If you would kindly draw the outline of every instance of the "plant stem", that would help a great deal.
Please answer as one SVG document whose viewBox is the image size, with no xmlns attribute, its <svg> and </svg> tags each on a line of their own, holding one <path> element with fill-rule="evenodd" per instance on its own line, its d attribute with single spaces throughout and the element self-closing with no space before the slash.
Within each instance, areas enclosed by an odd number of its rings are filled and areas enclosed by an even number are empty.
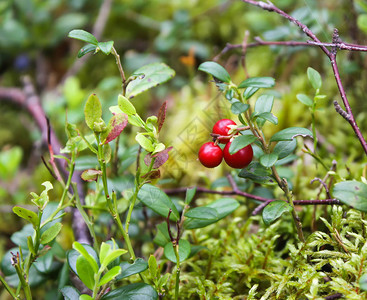
<svg viewBox="0 0 367 300">
<path fill-rule="evenodd" d="M 12 289 L 7 283 L 4 278 L 0 275 L 0 281 L 3 285 L 7 291 L 14 299 L 18 300 L 19 298 L 19 297 L 15 295 L 14 291 Z"/>
<path fill-rule="evenodd" d="M 176 274 L 175 291 L 175 300 L 177 300 L 179 295 L 179 291 L 180 275 L 180 267 L 179 250 L 179 245 L 177 240 L 175 245 L 173 245 L 176 258 L 177 263 L 176 264 Z"/>
<path fill-rule="evenodd" d="M 21 269 L 20 264 L 19 257 L 18 255 L 16 259 L 17 261 L 14 265 L 15 268 L 18 276 L 26 298 L 26 300 L 32 300 L 32 297 L 30 288 L 28 280 L 29 277 L 25 274 L 23 272 Z"/>
<path fill-rule="evenodd" d="M 121 64 L 120 56 L 119 55 L 114 47 L 112 47 L 111 53 L 115 56 L 116 62 L 117 65 L 119 70 L 123 85 L 123 96 L 125 93 L 125 87 L 126 79 L 125 74 L 123 68 Z"/>
</svg>

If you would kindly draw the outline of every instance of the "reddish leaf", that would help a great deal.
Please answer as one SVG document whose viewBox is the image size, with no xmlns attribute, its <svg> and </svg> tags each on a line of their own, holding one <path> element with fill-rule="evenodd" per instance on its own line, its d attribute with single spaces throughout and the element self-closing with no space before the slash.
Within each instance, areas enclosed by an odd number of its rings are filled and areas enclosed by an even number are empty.
<svg viewBox="0 0 367 300">
<path fill-rule="evenodd" d="M 174 147 L 170 147 L 160 152 L 155 154 L 152 156 L 149 154 L 146 155 L 144 159 L 145 164 L 148 166 L 150 165 L 152 158 L 156 158 L 154 163 L 153 165 L 153 169 L 156 169 L 163 165 L 168 159 L 169 157 L 168 152 Z"/>
<path fill-rule="evenodd" d="M 159 133 L 164 123 L 165 119 L 167 106 L 166 101 L 165 101 L 160 108 L 159 112 L 158 113 L 158 122 L 157 120 L 158 127 L 158 131 Z"/>
<path fill-rule="evenodd" d="M 119 136 L 128 123 L 128 119 L 126 114 L 120 113 L 119 114 L 115 114 L 111 119 L 108 125 L 108 133 L 106 139 L 104 140 L 104 144 L 106 144 L 115 139 Z"/>
<path fill-rule="evenodd" d="M 158 169 L 159 170 L 154 170 L 149 172 L 143 176 L 142 177 L 142 178 L 152 180 L 152 179 L 156 179 L 160 178 L 160 170 Z"/>
<path fill-rule="evenodd" d="M 81 175 L 81 178 L 85 181 L 91 182 L 93 181 L 97 181 L 99 175 L 102 175 L 102 171 L 101 170 L 91 169 L 87 169 L 89 170 L 85 170 Z"/>
</svg>

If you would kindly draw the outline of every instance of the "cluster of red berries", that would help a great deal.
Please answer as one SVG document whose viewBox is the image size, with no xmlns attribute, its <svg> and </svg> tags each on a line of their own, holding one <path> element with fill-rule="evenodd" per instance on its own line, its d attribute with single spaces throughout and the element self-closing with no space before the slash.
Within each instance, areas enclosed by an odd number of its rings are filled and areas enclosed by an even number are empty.
<svg viewBox="0 0 367 300">
<path fill-rule="evenodd" d="M 212 132 L 217 138 L 215 142 L 208 142 L 202 145 L 199 151 L 198 157 L 201 164 L 208 168 L 213 168 L 218 166 L 222 162 L 223 158 L 229 167 L 235 168 L 243 168 L 249 165 L 252 160 L 253 156 L 253 150 L 250 144 L 233 154 L 229 154 L 229 149 L 232 142 L 230 140 L 231 134 L 229 134 L 230 129 L 229 125 L 233 125 L 237 126 L 235 122 L 229 119 L 221 119 L 214 124 Z M 216 144 L 218 143 L 226 144 L 223 150 Z"/>
</svg>

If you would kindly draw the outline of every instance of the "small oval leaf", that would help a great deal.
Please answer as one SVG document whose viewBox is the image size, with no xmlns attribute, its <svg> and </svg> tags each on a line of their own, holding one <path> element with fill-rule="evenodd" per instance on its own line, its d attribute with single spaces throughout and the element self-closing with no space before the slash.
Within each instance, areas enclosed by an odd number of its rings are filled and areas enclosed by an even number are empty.
<svg viewBox="0 0 367 300">
<path fill-rule="evenodd" d="M 93 94 L 91 95 L 90 95 L 87 101 L 84 109 L 85 121 L 87 125 L 90 129 L 94 130 L 94 126 L 95 122 L 99 123 L 102 116 L 102 106 L 100 101 L 96 95 L 97 94 Z"/>
<path fill-rule="evenodd" d="M 123 112 L 129 116 L 132 115 L 136 114 L 136 110 L 134 106 L 127 98 L 120 94 L 118 96 L 118 105 L 122 112 Z"/>
<path fill-rule="evenodd" d="M 270 140 L 271 142 L 276 141 L 289 141 L 294 139 L 295 137 L 299 136 L 308 137 L 306 136 L 313 138 L 313 135 L 311 131 L 305 128 L 297 127 L 289 127 L 291 128 L 287 128 L 276 133 L 272 136 Z"/>
<path fill-rule="evenodd" d="M 367 212 L 367 184 L 358 181 L 352 180 L 354 181 L 346 181 L 338 183 L 334 185 L 333 194 L 335 198 L 339 200 L 345 204 L 350 206 L 360 211 Z"/>
<path fill-rule="evenodd" d="M 268 204 L 263 210 L 262 217 L 264 222 L 267 226 L 277 219 L 283 214 L 287 212 L 291 212 L 292 208 L 290 204 L 284 201 L 280 200 L 276 200 Z"/>
<path fill-rule="evenodd" d="M 321 76 L 318 71 L 310 67 L 308 67 L 307 70 L 307 75 L 309 80 L 311 84 L 314 89 L 320 89 L 322 85 L 322 81 Z"/>
<path fill-rule="evenodd" d="M 297 94 L 297 96 L 296 96 L 299 101 L 305 105 L 309 107 L 312 107 L 313 105 L 313 100 L 308 97 L 307 95 L 303 94 Z"/>
<path fill-rule="evenodd" d="M 180 262 L 182 262 L 186 260 L 189 256 L 191 251 L 191 247 L 190 243 L 186 240 L 180 239 L 178 247 L 179 258 Z M 173 262 L 177 264 L 177 260 L 173 246 L 174 247 L 172 242 L 171 242 L 164 246 L 164 253 L 167 258 L 168 259 Z"/>
<path fill-rule="evenodd" d="M 68 37 L 83 41 L 91 44 L 96 45 L 98 44 L 98 40 L 90 33 L 86 31 L 78 29 L 76 29 L 69 32 Z"/>
<path fill-rule="evenodd" d="M 39 219 L 36 213 L 27 209 L 26 209 L 22 207 L 16 206 L 13 208 L 13 212 L 20 217 L 26 220 L 32 224 L 34 228 L 37 228 L 39 225 Z"/>
<path fill-rule="evenodd" d="M 278 160 L 278 156 L 276 154 L 272 153 L 268 154 L 265 154 L 261 156 L 259 160 L 260 160 L 261 165 L 268 168 L 272 167 L 276 162 Z"/>
<path fill-rule="evenodd" d="M 211 75 L 221 81 L 226 83 L 230 83 L 231 79 L 230 76 L 223 66 L 217 63 L 212 61 L 201 63 L 198 69 L 199 70 Z"/>
<path fill-rule="evenodd" d="M 63 225 L 62 224 L 58 222 L 53 225 L 45 231 L 43 233 L 41 236 L 41 244 L 46 244 L 50 242 L 55 239 L 61 230 Z"/>
<path fill-rule="evenodd" d="M 230 154 L 233 154 L 245 147 L 257 140 L 257 138 L 253 135 L 240 135 L 233 140 L 230 146 L 229 151 Z"/>
<path fill-rule="evenodd" d="M 271 77 L 251 77 L 253 78 L 249 78 L 240 83 L 239 88 L 253 87 L 254 88 L 270 88 L 274 86 L 275 84 L 275 79 Z"/>
</svg>

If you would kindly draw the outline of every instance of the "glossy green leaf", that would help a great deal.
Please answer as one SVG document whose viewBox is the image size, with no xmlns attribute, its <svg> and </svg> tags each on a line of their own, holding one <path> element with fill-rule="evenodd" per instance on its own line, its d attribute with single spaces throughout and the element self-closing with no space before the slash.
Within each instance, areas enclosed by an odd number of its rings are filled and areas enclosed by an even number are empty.
<svg viewBox="0 0 367 300">
<path fill-rule="evenodd" d="M 79 296 L 79 300 L 93 300 L 93 299 L 90 295 L 86 294 L 83 294 Z"/>
<path fill-rule="evenodd" d="M 209 204 L 204 206 L 205 207 L 216 209 L 216 210 L 218 214 L 218 218 L 216 219 L 206 219 L 208 220 L 203 219 L 187 218 L 186 219 L 184 223 L 184 227 L 187 229 L 192 229 L 201 228 L 217 222 L 227 216 L 233 212 L 240 206 L 239 202 L 232 198 L 221 198 Z"/>
<path fill-rule="evenodd" d="M 275 116 L 270 112 L 261 112 L 263 113 L 256 114 L 252 117 L 257 119 L 256 120 L 256 121 L 260 127 L 267 121 L 271 122 L 273 124 L 277 125 L 278 123 L 278 118 Z"/>
<path fill-rule="evenodd" d="M 241 170 L 238 176 L 242 178 L 245 178 L 250 180 L 256 183 L 264 184 L 268 183 L 272 183 L 274 182 L 272 179 L 271 174 L 272 174 L 270 169 L 263 166 L 258 162 L 257 162 L 252 161 L 248 167 Z"/>
<path fill-rule="evenodd" d="M 106 267 L 113 261 L 117 258 L 126 253 L 127 253 L 127 250 L 123 249 L 114 249 L 116 250 L 112 250 L 104 259 L 102 263 L 101 261 L 101 266 L 105 268 Z"/>
<path fill-rule="evenodd" d="M 321 76 L 318 71 L 310 67 L 308 67 L 307 70 L 307 75 L 309 80 L 311 84 L 314 89 L 320 89 L 322 85 L 322 81 Z"/>
<path fill-rule="evenodd" d="M 141 133 L 138 133 L 135 138 L 135 139 L 139 144 L 142 148 L 149 152 L 153 152 L 155 148 L 152 143 L 151 140 Z"/>
<path fill-rule="evenodd" d="M 271 112 L 273 106 L 274 100 L 274 96 L 272 95 L 262 95 L 256 100 L 255 107 L 255 111 L 256 113 Z"/>
<path fill-rule="evenodd" d="M 79 299 L 80 292 L 74 287 L 70 286 L 66 286 L 62 288 L 61 287 L 60 291 L 64 297 L 64 300 L 72 300 Z"/>
<path fill-rule="evenodd" d="M 294 139 L 290 141 L 281 141 L 276 144 L 272 152 L 278 156 L 278 159 L 281 159 L 287 156 L 292 153 L 293 153 L 297 146 L 297 142 L 296 139 Z"/>
<path fill-rule="evenodd" d="M 107 243 L 103 242 L 102 243 L 100 247 L 99 260 L 102 265 L 105 260 L 106 256 L 111 252 L 111 245 Z"/>
<path fill-rule="evenodd" d="M 127 262 L 122 262 L 120 265 L 121 269 L 121 273 L 116 277 L 116 280 L 119 280 L 130 276 L 136 274 L 140 273 L 148 269 L 148 264 L 145 260 L 141 258 L 137 258 L 134 262 L 134 263 L 131 264 Z"/>
<path fill-rule="evenodd" d="M 95 122 L 99 123 L 102 116 L 102 106 L 100 101 L 96 95 L 92 94 L 93 95 L 90 95 L 87 101 L 84 109 L 85 121 L 87 125 L 90 129 L 94 130 L 94 124 Z"/>
<path fill-rule="evenodd" d="M 271 142 L 278 141 L 289 141 L 294 139 L 295 137 L 299 136 L 308 137 L 306 136 L 313 138 L 312 132 L 309 130 L 305 128 L 297 127 L 289 127 L 291 128 L 287 128 L 276 133 L 272 136 L 270 140 Z"/>
<path fill-rule="evenodd" d="M 262 166 L 269 168 L 273 166 L 276 162 L 278 160 L 278 156 L 276 154 L 272 153 L 268 154 L 265 154 L 261 156 L 259 160 Z"/>
<path fill-rule="evenodd" d="M 86 45 L 79 50 L 77 57 L 80 58 L 87 54 L 91 52 L 95 52 L 97 48 L 97 46 L 92 44 L 88 44 Z"/>
<path fill-rule="evenodd" d="M 232 154 L 233 154 L 245 147 L 257 140 L 257 138 L 253 135 L 240 135 L 234 139 L 231 144 L 229 148 L 229 153 Z"/>
<path fill-rule="evenodd" d="M 149 184 L 145 184 L 140 190 L 138 194 L 138 199 L 155 212 L 164 217 L 167 217 L 171 208 L 172 212 L 170 216 L 170 221 L 175 221 L 179 220 L 180 216 L 176 207 L 173 203 L 171 199 L 159 188 Z"/>
<path fill-rule="evenodd" d="M 207 220 L 217 220 L 218 218 L 218 213 L 216 209 L 209 207 L 204 207 L 206 206 L 202 207 L 196 207 L 191 209 L 185 213 L 185 216 L 191 218 Z"/>
<path fill-rule="evenodd" d="M 127 98 L 120 94 L 119 93 L 118 100 L 118 106 L 121 110 L 121 111 L 130 116 L 136 114 L 136 110 L 134 106 Z"/>
<path fill-rule="evenodd" d="M 252 77 L 242 81 L 238 87 L 241 88 L 251 87 L 256 88 L 270 88 L 274 86 L 275 84 L 275 79 L 271 77 Z"/>
<path fill-rule="evenodd" d="M 119 266 L 115 266 L 106 273 L 103 276 L 98 284 L 98 286 L 101 286 L 111 281 L 121 273 L 121 267 Z"/>
<path fill-rule="evenodd" d="M 296 96 L 299 101 L 305 105 L 309 107 L 312 107 L 313 105 L 313 100 L 308 97 L 307 95 L 303 94 L 297 94 L 297 96 Z"/>
<path fill-rule="evenodd" d="M 90 33 L 86 31 L 77 29 L 69 32 L 68 37 L 83 41 L 91 44 L 96 45 L 98 44 L 98 40 Z"/>
<path fill-rule="evenodd" d="M 104 295 L 101 299 L 102 300 L 122 300 L 120 299 L 127 300 L 156 300 L 158 299 L 158 295 L 155 289 L 151 286 L 145 283 L 139 282 L 141 283 L 135 283 L 131 284 L 115 289 L 112 291 Z"/>
<path fill-rule="evenodd" d="M 76 265 L 77 274 L 80 279 L 88 288 L 92 290 L 94 286 L 95 283 L 94 276 L 95 273 L 91 265 L 85 257 L 81 255 L 77 258 Z"/>
<path fill-rule="evenodd" d="M 354 181 L 346 181 L 335 184 L 333 190 L 333 196 L 340 201 L 345 204 L 363 212 L 367 212 L 367 184 L 358 181 L 352 180 Z"/>
<path fill-rule="evenodd" d="M 126 92 L 126 98 L 130 99 L 147 90 L 165 82 L 171 79 L 175 76 L 175 71 L 163 63 L 151 63 L 153 64 L 146 65 L 139 69 L 134 72 L 130 77 L 137 77 L 127 85 Z"/>
<path fill-rule="evenodd" d="M 86 260 L 90 265 L 92 269 L 95 273 L 97 273 L 99 268 L 97 263 L 94 258 L 95 257 L 92 257 L 84 247 L 83 245 L 77 242 L 74 242 L 73 245 L 73 249 L 74 249 L 80 253 Z"/>
<path fill-rule="evenodd" d="M 168 227 L 166 222 L 162 222 L 156 226 L 157 232 L 155 237 L 153 241 L 159 246 L 164 247 L 169 241 L 170 243 L 170 237 L 168 231 Z"/>
<path fill-rule="evenodd" d="M 38 215 L 34 212 L 24 208 L 22 207 L 17 206 L 13 207 L 13 212 L 20 217 L 26 220 L 32 224 L 34 228 L 37 228 L 39 225 L 39 220 Z"/>
<path fill-rule="evenodd" d="M 79 252 L 73 249 L 72 249 L 67 252 L 67 261 L 69 266 L 74 273 L 77 274 L 76 265 L 77 258 L 81 255 Z M 84 248 L 95 261 L 98 261 L 98 257 L 95 251 L 91 246 L 86 244 L 82 244 Z"/>
<path fill-rule="evenodd" d="M 186 260 L 189 256 L 191 251 L 191 247 L 190 243 L 186 240 L 182 239 L 179 240 L 178 251 L 180 263 Z M 175 263 L 177 263 L 177 259 L 175 253 L 172 242 L 169 243 L 164 246 L 164 253 L 166 257 L 166 258 Z"/>
<path fill-rule="evenodd" d="M 196 193 L 196 187 L 191 187 L 193 188 L 187 188 L 186 193 L 185 200 L 185 204 L 190 204 Z"/>
<path fill-rule="evenodd" d="M 62 226 L 63 226 L 60 222 L 53 224 L 52 226 L 45 231 L 43 233 L 41 236 L 41 244 L 46 244 L 50 242 L 55 239 L 61 230 Z"/>
<path fill-rule="evenodd" d="M 259 89 L 260 88 L 252 87 L 247 87 L 243 93 L 243 97 L 247 100 L 248 99 L 256 93 Z"/>
<path fill-rule="evenodd" d="M 242 103 L 238 101 L 239 102 L 234 102 L 231 106 L 231 110 L 233 114 L 238 114 L 236 115 L 246 112 L 249 108 L 250 106 L 247 104 Z"/>
<path fill-rule="evenodd" d="M 277 200 L 270 203 L 263 209 L 262 216 L 263 220 L 266 225 L 269 225 L 283 214 L 287 212 L 291 212 L 292 208 L 290 204 L 284 201 L 280 200 Z"/>
<path fill-rule="evenodd" d="M 202 71 L 206 73 L 211 75 L 221 81 L 226 83 L 230 83 L 231 79 L 230 76 L 226 70 L 221 65 L 217 63 L 212 61 L 208 61 L 201 64 L 200 65 L 198 68 L 199 71 Z"/>
<path fill-rule="evenodd" d="M 113 41 L 110 41 L 106 42 L 99 42 L 98 45 L 97 45 L 101 52 L 107 55 L 109 55 L 111 52 L 114 42 Z"/>
</svg>

